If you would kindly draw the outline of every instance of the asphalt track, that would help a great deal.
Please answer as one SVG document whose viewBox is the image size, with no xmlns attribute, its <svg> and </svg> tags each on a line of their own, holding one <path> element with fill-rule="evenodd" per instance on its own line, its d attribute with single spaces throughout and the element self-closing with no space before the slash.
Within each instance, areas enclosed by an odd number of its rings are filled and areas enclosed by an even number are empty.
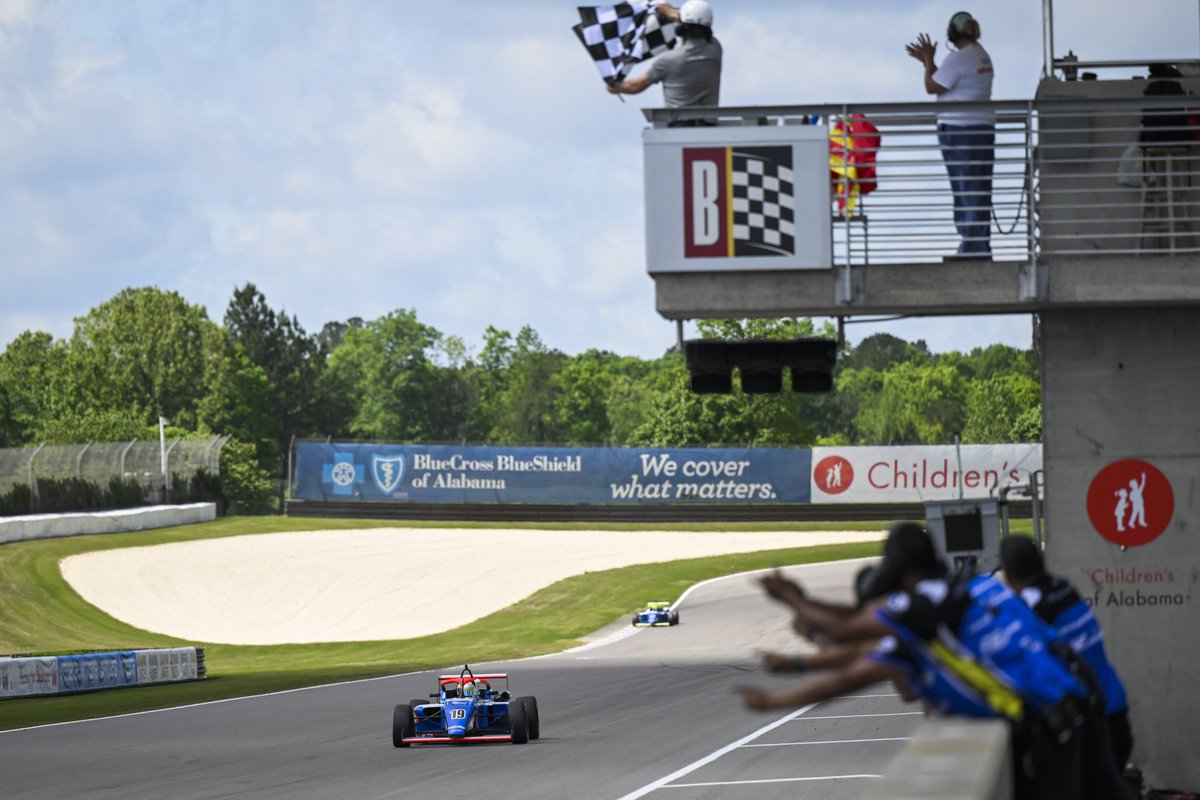
<svg viewBox="0 0 1200 800">
<path fill-rule="evenodd" d="M 786 614 L 745 575 L 695 586 L 682 603 L 679 627 L 634 630 L 625 619 L 599 633 L 592 645 L 561 654 L 516 662 L 471 665 L 489 671 L 509 671 L 513 693 L 538 696 L 543 738 L 525 745 L 428 745 L 396 750 L 389 739 L 392 707 L 435 690 L 432 673 L 412 674 L 149 713 L 0 733 L 0 774 L 5 798 L 353 798 L 605 798 L 609 800 L 715 798 L 857 798 L 902 746 L 920 717 L 917 707 L 902 704 L 888 685 L 793 712 L 748 712 L 730 690 L 740 682 L 781 688 L 789 681 L 762 674 L 753 650 L 797 648 Z M 789 569 L 819 596 L 846 596 L 857 561 Z"/>
</svg>

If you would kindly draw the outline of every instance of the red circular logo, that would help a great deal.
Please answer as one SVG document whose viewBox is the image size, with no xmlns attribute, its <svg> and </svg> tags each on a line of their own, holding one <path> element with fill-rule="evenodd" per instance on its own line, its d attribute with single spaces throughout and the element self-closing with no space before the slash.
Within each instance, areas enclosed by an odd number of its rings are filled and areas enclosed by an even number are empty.
<svg viewBox="0 0 1200 800">
<path fill-rule="evenodd" d="M 833 455 L 823 458 L 813 469 L 813 480 L 816 487 L 826 494 L 836 495 L 846 491 L 852 484 L 854 477 L 853 467 L 848 460 L 840 456 Z"/>
<path fill-rule="evenodd" d="M 1110 463 L 1098 472 L 1089 486 L 1086 504 L 1088 516 L 1095 530 L 1108 541 L 1124 546 L 1140 546 L 1151 542 L 1164 532 L 1173 517 L 1174 497 L 1170 482 L 1156 467 L 1142 460 L 1128 459 Z"/>
</svg>

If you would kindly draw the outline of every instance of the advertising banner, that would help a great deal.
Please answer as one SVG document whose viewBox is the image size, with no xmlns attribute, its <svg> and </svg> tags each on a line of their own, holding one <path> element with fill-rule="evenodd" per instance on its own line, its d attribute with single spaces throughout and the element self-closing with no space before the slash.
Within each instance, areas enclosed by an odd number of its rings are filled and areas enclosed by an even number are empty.
<svg viewBox="0 0 1200 800">
<path fill-rule="evenodd" d="M 1028 483 L 1031 472 L 1042 469 L 1042 444 L 996 444 L 992 445 L 861 447 L 821 447 L 813 449 L 811 498 L 814 503 L 921 502 L 931 500 L 953 500 L 961 496 L 967 498 L 989 497 L 1000 486 Z"/>
<path fill-rule="evenodd" d="M 141 685 L 192 680 L 198 679 L 196 647 L 186 647 L 140 651 L 136 652 L 137 676 L 137 683 Z"/>
<path fill-rule="evenodd" d="M 302 443 L 297 445 L 294 496 L 303 500 L 435 503 L 624 504 L 705 503 L 801 503 L 809 501 L 811 452 L 806 449 L 684 449 L 495 447 Z"/>
<path fill-rule="evenodd" d="M 27 657 L 23 658 L 0 658 L 0 697 L 21 697 L 57 693 L 59 684 L 57 660 L 53 657 Z"/>
<path fill-rule="evenodd" d="M 821 124 L 796 126 L 700 127 L 645 130 L 643 134 L 646 213 L 647 271 L 651 273 L 665 272 L 806 269 L 826 269 L 832 266 L 832 239 L 830 217 L 829 129 Z"/>
<path fill-rule="evenodd" d="M 137 685 L 137 669 L 136 654 L 132 651 L 60 656 L 58 660 L 60 692 L 88 691 L 92 690 Z"/>
</svg>

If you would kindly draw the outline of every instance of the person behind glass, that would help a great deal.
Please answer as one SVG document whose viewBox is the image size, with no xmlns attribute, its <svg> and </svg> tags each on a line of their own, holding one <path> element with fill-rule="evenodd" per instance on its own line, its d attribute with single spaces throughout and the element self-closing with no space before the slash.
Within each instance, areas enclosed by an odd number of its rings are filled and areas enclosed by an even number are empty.
<svg viewBox="0 0 1200 800">
<path fill-rule="evenodd" d="M 662 83 L 664 106 L 669 109 L 719 105 L 722 46 L 712 33 L 713 11 L 705 0 L 687 0 L 678 9 L 665 2 L 657 5 L 655 10 L 661 21 L 677 23 L 676 32 L 680 41 L 671 49 L 657 56 L 646 73 L 607 87 L 612 94 L 639 94 L 654 84 Z M 713 121 L 681 119 L 678 115 L 673 115 L 668 127 L 687 127 L 713 125 Z"/>
<path fill-rule="evenodd" d="M 955 223 L 961 242 L 957 251 L 958 257 L 991 259 L 990 224 L 995 135 L 994 114 L 989 110 L 958 110 L 948 105 L 937 113 L 939 143 L 951 184 Z M 924 87 L 927 93 L 936 96 L 938 103 L 985 102 L 992 98 L 993 66 L 989 55 L 979 43 L 981 32 L 979 23 L 968 12 L 957 12 L 949 21 L 946 38 L 957 48 L 945 57 L 939 68 L 935 61 L 936 45 L 927 34 L 920 34 L 916 42 L 906 45 L 906 53 L 924 64 Z"/>
</svg>

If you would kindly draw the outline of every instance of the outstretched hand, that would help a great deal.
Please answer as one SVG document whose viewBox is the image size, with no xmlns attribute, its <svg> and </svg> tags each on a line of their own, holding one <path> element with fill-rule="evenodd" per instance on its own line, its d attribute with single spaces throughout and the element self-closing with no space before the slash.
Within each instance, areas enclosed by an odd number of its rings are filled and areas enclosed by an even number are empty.
<svg viewBox="0 0 1200 800">
<path fill-rule="evenodd" d="M 758 710 L 765 710 L 771 707 L 768 701 L 769 695 L 759 688 L 747 686 L 738 686 L 734 688 L 734 692 L 741 695 L 747 708 Z"/>
<path fill-rule="evenodd" d="M 928 34 L 922 33 L 917 36 L 917 41 L 906 45 L 905 50 L 911 57 L 927 65 L 932 63 L 936 53 L 937 43 L 932 41 Z"/>
<path fill-rule="evenodd" d="M 789 672 L 793 670 L 793 660 L 789 657 L 777 653 L 766 651 L 759 651 L 764 669 L 772 673 Z"/>
<path fill-rule="evenodd" d="M 785 577 L 780 570 L 776 569 L 771 573 L 759 578 L 759 582 L 770 597 L 793 606 L 804 599 L 805 595 L 803 588 L 797 583 Z"/>
</svg>

